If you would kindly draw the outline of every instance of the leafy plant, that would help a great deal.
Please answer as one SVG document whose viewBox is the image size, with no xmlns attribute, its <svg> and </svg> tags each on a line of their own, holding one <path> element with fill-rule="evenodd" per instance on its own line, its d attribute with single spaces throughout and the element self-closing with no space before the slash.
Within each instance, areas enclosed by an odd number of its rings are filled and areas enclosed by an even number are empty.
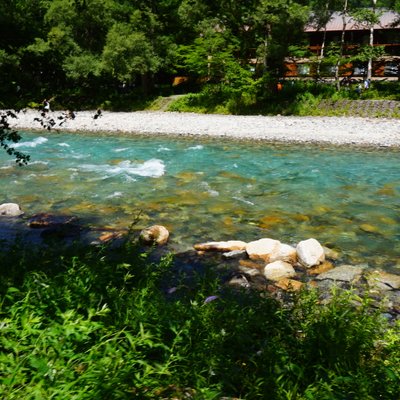
<svg viewBox="0 0 400 400">
<path fill-rule="evenodd" d="M 10 143 L 17 143 L 20 141 L 21 137 L 17 132 L 11 129 L 7 118 L 17 118 L 16 114 L 11 111 L 7 111 L 0 113 L 0 146 L 10 155 L 14 157 L 17 164 L 21 166 L 28 163 L 31 157 L 15 149 Z"/>
<path fill-rule="evenodd" d="M 290 297 L 282 304 L 262 293 L 245 290 L 233 290 L 224 286 L 213 265 L 206 266 L 203 273 L 180 271 L 171 254 L 153 263 L 151 251 L 144 252 L 131 240 L 119 249 L 73 246 L 29 249 L 17 244 L 0 254 L 1 276 L 0 297 L 0 338 L 2 374 L 0 378 L 0 395 L 6 399 L 66 398 L 89 399 L 93 398 L 138 399 L 170 398 L 185 399 L 219 399 L 223 397 L 286 399 L 374 399 L 397 400 L 399 394 L 399 324 L 391 326 L 372 309 L 368 297 L 360 298 L 350 292 L 333 291 L 330 300 L 322 305 L 317 291 L 305 291 Z"/>
</svg>

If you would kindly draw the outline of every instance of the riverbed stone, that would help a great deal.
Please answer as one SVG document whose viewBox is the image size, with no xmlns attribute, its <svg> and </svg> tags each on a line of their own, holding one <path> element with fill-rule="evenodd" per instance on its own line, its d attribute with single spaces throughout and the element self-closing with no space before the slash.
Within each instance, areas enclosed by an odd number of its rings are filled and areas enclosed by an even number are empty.
<svg viewBox="0 0 400 400">
<path fill-rule="evenodd" d="M 319 242 L 315 238 L 311 238 L 306 240 L 299 242 L 296 247 L 297 254 L 299 262 L 305 267 L 308 268 L 318 265 L 325 260 L 325 255 L 324 250 Z"/>
<path fill-rule="evenodd" d="M 276 283 L 275 286 L 286 291 L 293 292 L 297 292 L 301 290 L 304 284 L 302 282 L 292 279 L 287 278 L 283 278 Z"/>
<path fill-rule="evenodd" d="M 269 280 L 276 281 L 278 281 L 284 278 L 291 278 L 297 275 L 292 265 L 286 262 L 278 260 L 273 262 L 266 265 L 264 269 L 264 273 L 265 277 Z"/>
<path fill-rule="evenodd" d="M 230 286 L 238 288 L 249 288 L 250 286 L 250 284 L 247 278 L 244 274 L 237 274 L 232 277 L 231 278 L 227 283 Z"/>
<path fill-rule="evenodd" d="M 169 236 L 169 232 L 167 228 L 161 225 L 153 225 L 142 230 L 139 235 L 139 239 L 143 244 L 150 245 L 156 244 L 157 245 L 164 245 L 168 242 Z"/>
<path fill-rule="evenodd" d="M 339 252 L 333 249 L 329 248 L 325 246 L 322 246 L 323 249 L 325 254 L 325 258 L 327 258 L 331 260 L 338 260 L 340 256 Z"/>
<path fill-rule="evenodd" d="M 289 244 L 280 243 L 278 249 L 270 255 L 269 262 L 279 261 L 278 260 L 287 262 L 293 265 L 297 262 L 297 253 L 296 249 L 292 246 L 288 245 Z"/>
<path fill-rule="evenodd" d="M 367 276 L 367 280 L 368 284 L 372 287 L 378 287 L 384 290 L 400 290 L 400 275 L 393 274 L 383 271 L 377 270 L 379 271 L 374 271 Z"/>
<path fill-rule="evenodd" d="M 307 273 L 310 275 L 318 275 L 331 270 L 335 267 L 334 266 L 330 261 L 325 260 L 325 261 L 318 265 L 314 267 L 307 269 Z"/>
<path fill-rule="evenodd" d="M 243 259 L 239 260 L 239 265 L 243 267 L 248 268 L 254 269 L 261 270 L 263 271 L 265 267 L 265 262 L 262 260 L 256 260 Z"/>
<path fill-rule="evenodd" d="M 248 255 L 250 259 L 255 260 L 263 260 L 269 262 L 271 258 L 271 255 L 278 253 L 280 248 L 281 243 L 277 240 L 272 239 L 268 238 L 263 238 L 258 240 L 247 243 L 245 248 Z"/>
<path fill-rule="evenodd" d="M 362 266 L 345 265 L 341 265 L 331 270 L 318 275 L 315 279 L 320 280 L 328 280 L 345 282 L 350 283 L 354 283 L 358 281 L 362 275 L 365 268 Z"/>
<path fill-rule="evenodd" d="M 222 255 L 223 258 L 228 259 L 237 259 L 247 257 L 247 254 L 245 250 L 244 249 L 242 250 L 233 250 L 228 252 L 224 252 Z"/>
<path fill-rule="evenodd" d="M 378 227 L 369 223 L 364 223 L 359 226 L 360 230 L 361 230 L 367 233 L 371 233 L 375 234 L 379 233 L 379 231 Z"/>
<path fill-rule="evenodd" d="M 42 229 L 49 228 L 53 228 L 70 225 L 69 226 L 75 225 L 75 227 L 78 222 L 78 218 L 74 216 L 59 215 L 55 215 L 46 213 L 39 213 L 32 216 L 28 221 L 28 226 L 32 228 Z"/>
<path fill-rule="evenodd" d="M 15 203 L 4 203 L 0 205 L 0 216 L 13 217 L 19 216 L 23 214 L 24 214 L 19 205 Z"/>
<path fill-rule="evenodd" d="M 245 250 L 245 248 L 247 243 L 242 241 L 236 240 L 230 240 L 228 241 L 218 241 L 208 242 L 197 244 L 194 245 L 194 249 L 198 251 L 218 251 L 225 252 L 240 251 Z"/>
</svg>

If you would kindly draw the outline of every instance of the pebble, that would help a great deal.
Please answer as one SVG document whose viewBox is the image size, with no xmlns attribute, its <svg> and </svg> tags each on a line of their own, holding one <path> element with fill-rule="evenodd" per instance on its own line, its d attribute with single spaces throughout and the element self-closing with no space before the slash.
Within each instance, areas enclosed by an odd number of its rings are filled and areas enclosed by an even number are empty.
<svg viewBox="0 0 400 400">
<path fill-rule="evenodd" d="M 348 144 L 365 146 L 386 147 L 400 147 L 400 132 L 397 119 L 382 118 L 338 117 L 257 116 L 247 116 L 187 113 L 150 111 L 130 112 L 112 112 L 104 111 L 100 119 L 93 119 L 94 111 L 78 111 L 74 119 L 67 119 L 61 127 L 55 126 L 52 130 L 72 131 L 113 132 L 134 134 L 187 136 L 228 137 L 235 139 L 261 140 L 283 142 L 313 142 L 340 145 Z M 41 125 L 33 119 L 39 115 L 38 111 L 33 110 L 17 113 L 17 118 L 9 121 L 12 129 L 43 130 Z M 49 118 L 57 119 L 63 112 L 50 112 Z"/>
</svg>

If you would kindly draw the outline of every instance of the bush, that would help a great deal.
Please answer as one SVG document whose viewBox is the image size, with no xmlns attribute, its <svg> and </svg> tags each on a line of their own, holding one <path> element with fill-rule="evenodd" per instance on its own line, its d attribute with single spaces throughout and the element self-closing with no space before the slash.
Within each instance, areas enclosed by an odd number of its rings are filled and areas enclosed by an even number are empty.
<svg viewBox="0 0 400 400">
<path fill-rule="evenodd" d="M 89 399 L 95 398 L 138 399 L 170 398 L 217 399 L 228 396 L 250 399 L 377 399 L 397 400 L 400 394 L 399 375 L 400 346 L 399 325 L 391 327 L 370 307 L 369 300 L 356 297 L 349 292 L 334 293 L 331 301 L 322 307 L 315 291 L 303 292 L 284 305 L 257 292 L 231 290 L 223 287 L 212 265 L 202 274 L 184 274 L 174 267 L 173 256 L 167 256 L 155 263 L 135 246 L 128 245 L 120 250 L 51 247 L 37 250 L 15 247 L 0 255 L 0 263 L 10 267 L 2 271 L 1 302 L 2 323 L 0 336 L 2 375 L 0 382 L 1 397 L 9 399 L 64 398 Z"/>
</svg>

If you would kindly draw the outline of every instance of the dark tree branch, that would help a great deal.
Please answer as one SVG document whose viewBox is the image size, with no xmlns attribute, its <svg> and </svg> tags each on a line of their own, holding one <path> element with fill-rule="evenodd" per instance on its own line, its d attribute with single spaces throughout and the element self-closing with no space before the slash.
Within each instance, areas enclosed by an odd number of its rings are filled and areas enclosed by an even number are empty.
<svg viewBox="0 0 400 400">
<path fill-rule="evenodd" d="M 18 151 L 13 147 L 12 148 L 12 143 L 18 143 L 22 137 L 17 132 L 11 129 L 8 120 L 10 118 L 17 118 L 16 112 L 12 111 L 5 111 L 0 113 L 0 146 L 11 156 L 15 157 L 16 163 L 20 166 L 28 164 L 30 156 Z"/>
</svg>

